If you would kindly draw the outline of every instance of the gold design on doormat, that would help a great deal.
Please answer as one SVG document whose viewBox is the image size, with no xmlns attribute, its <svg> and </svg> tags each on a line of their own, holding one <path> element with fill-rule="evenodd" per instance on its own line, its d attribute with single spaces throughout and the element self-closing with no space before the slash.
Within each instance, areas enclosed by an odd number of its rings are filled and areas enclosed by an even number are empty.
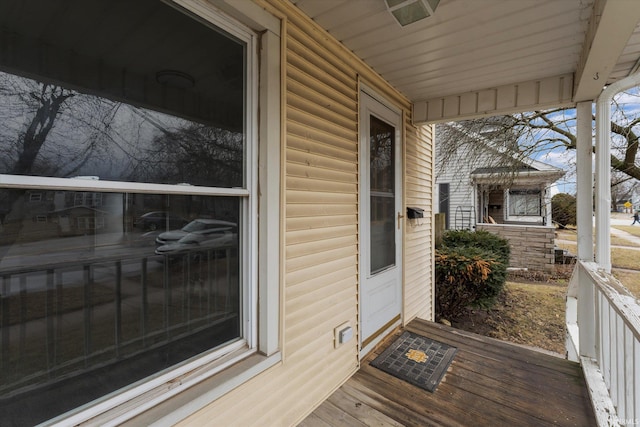
<svg viewBox="0 0 640 427">
<path fill-rule="evenodd" d="M 406 354 L 407 358 L 416 362 L 420 363 L 424 363 L 426 362 L 428 358 L 427 354 L 422 351 L 417 350 L 413 349 L 410 349 Z"/>
</svg>

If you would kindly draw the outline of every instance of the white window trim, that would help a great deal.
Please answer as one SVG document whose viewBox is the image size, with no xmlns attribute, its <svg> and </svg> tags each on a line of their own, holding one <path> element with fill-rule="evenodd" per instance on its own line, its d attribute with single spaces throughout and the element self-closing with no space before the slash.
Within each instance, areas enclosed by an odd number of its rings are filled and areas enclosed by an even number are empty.
<svg viewBox="0 0 640 427">
<path fill-rule="evenodd" d="M 252 50 L 247 68 L 249 84 L 247 90 L 250 115 L 247 119 L 247 184 L 251 190 L 241 188 L 217 189 L 159 184 L 25 176 L 0 175 L 0 187 L 28 189 L 183 194 L 217 196 L 238 196 L 247 198 L 245 212 L 249 229 L 242 244 L 249 248 L 244 280 L 251 284 L 244 305 L 245 312 L 243 330 L 246 337 L 200 357 L 156 377 L 141 380 L 140 384 L 122 392 L 114 392 L 96 403 L 92 402 L 46 422 L 41 425 L 75 425 L 85 423 L 104 425 L 118 425 L 134 418 L 150 425 L 164 425 L 176 423 L 269 368 L 281 362 L 280 344 L 281 318 L 281 255 L 280 240 L 282 225 L 281 212 L 281 137 L 282 103 L 280 21 L 253 3 L 224 0 L 213 0 L 209 3 L 202 0 L 165 0 L 168 4 L 176 5 L 235 35 L 239 35 L 239 27 L 244 24 L 263 32 L 259 44 L 257 33 L 244 29 L 240 38 L 250 37 L 248 48 Z M 211 7 L 211 3 L 240 21 L 221 15 Z M 252 105 L 257 99 L 260 105 Z M 260 45 L 261 52 L 255 52 Z M 170 399 L 179 395 L 179 399 Z"/>
</svg>

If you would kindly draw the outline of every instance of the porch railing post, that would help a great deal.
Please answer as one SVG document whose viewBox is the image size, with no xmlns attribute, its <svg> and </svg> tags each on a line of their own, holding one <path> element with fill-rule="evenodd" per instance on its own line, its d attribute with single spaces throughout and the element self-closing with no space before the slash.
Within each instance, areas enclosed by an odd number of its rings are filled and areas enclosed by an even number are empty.
<svg viewBox="0 0 640 427">
<path fill-rule="evenodd" d="M 579 326 L 579 355 L 582 357 L 588 357 L 594 359 L 597 357 L 597 345 L 599 333 L 597 325 L 595 297 L 595 289 L 583 265 L 580 262 L 577 267 L 578 281 L 578 291 L 577 322 Z"/>
</svg>

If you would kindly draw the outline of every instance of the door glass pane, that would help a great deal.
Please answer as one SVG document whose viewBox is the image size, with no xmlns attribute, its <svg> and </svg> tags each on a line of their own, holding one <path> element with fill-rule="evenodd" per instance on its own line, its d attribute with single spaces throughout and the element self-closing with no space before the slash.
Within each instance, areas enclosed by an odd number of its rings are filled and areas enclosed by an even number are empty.
<svg viewBox="0 0 640 427">
<path fill-rule="evenodd" d="M 370 238 L 371 275 L 395 265 L 395 173 L 395 161 L 394 157 L 395 135 L 395 128 L 371 115 L 370 120 Z"/>
</svg>

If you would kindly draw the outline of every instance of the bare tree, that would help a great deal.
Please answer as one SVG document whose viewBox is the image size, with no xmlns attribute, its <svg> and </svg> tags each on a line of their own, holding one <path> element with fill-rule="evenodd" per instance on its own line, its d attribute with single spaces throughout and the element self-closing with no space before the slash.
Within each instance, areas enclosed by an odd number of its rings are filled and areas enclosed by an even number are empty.
<svg viewBox="0 0 640 427">
<path fill-rule="evenodd" d="M 461 174 L 466 172 L 455 163 L 462 160 L 473 168 L 480 167 L 486 173 L 491 175 L 496 185 L 509 185 L 520 171 L 526 167 L 530 151 L 519 145 L 520 131 L 514 124 L 514 118 L 510 116 L 497 116 L 479 120 L 474 120 L 443 124 L 437 126 L 436 134 L 437 168 L 436 173 L 440 174 L 446 171 L 457 171 Z"/>
<path fill-rule="evenodd" d="M 453 153 L 462 146 L 471 144 L 478 135 L 485 137 L 497 147 L 511 154 L 513 159 L 521 159 L 527 156 L 533 156 L 559 149 L 574 150 L 577 145 L 575 130 L 576 120 L 574 109 L 558 109 L 538 111 L 459 122 L 456 125 L 465 129 L 466 136 L 458 132 L 454 135 L 445 131 L 438 135 L 440 154 Z M 640 103 L 640 93 L 636 89 L 621 94 L 614 99 L 614 108 L 611 125 L 612 139 L 611 165 L 613 170 L 618 171 L 629 178 L 640 180 L 640 168 L 638 164 L 638 136 L 640 121 L 640 111 L 637 107 Z"/>
</svg>

